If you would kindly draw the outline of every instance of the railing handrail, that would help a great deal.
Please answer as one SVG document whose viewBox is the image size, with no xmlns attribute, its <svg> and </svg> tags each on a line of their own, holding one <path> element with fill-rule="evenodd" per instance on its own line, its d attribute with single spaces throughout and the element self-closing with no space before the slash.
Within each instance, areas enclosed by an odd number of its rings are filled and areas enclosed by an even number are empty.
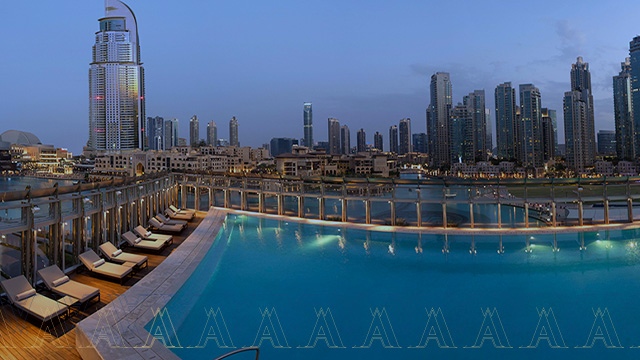
<svg viewBox="0 0 640 360">
<path fill-rule="evenodd" d="M 214 359 L 215 360 L 221 360 L 230 356 L 240 353 L 250 351 L 256 351 L 256 355 L 255 359 L 258 360 L 259 358 L 259 347 L 246 347 L 248 348 L 243 348 L 232 351 Z"/>
</svg>

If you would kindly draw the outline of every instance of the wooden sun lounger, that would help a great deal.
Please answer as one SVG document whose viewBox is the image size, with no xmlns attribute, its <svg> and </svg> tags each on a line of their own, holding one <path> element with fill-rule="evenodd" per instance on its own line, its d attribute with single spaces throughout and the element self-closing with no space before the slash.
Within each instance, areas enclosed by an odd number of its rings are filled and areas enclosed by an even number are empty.
<svg viewBox="0 0 640 360">
<path fill-rule="evenodd" d="M 122 235 L 126 242 L 132 247 L 136 249 L 151 251 L 159 252 L 163 250 L 166 245 L 167 247 L 167 242 L 163 240 L 144 240 L 138 237 L 132 232 L 127 232 Z"/>
<path fill-rule="evenodd" d="M 122 285 L 126 281 L 127 277 L 131 278 L 133 274 L 132 267 L 107 262 L 99 257 L 93 250 L 89 249 L 84 253 L 79 255 L 79 257 L 85 267 L 93 274 L 97 274 L 112 279 L 119 280 Z"/>
<path fill-rule="evenodd" d="M 77 299 L 79 303 L 83 304 L 97 297 L 97 302 L 100 302 L 100 290 L 96 288 L 69 279 L 55 264 L 38 271 L 38 274 L 42 279 L 48 289 L 57 294 L 64 296 L 69 296 Z"/>
<path fill-rule="evenodd" d="M 107 242 L 100 245 L 99 248 L 100 252 L 108 259 L 113 262 L 122 264 L 126 262 L 135 263 L 137 268 L 140 269 L 148 266 L 148 257 L 143 255 L 133 254 L 124 252 L 118 249 L 110 242 Z"/>
<path fill-rule="evenodd" d="M 49 321 L 64 314 L 68 314 L 68 306 L 40 294 L 38 294 L 28 281 L 24 275 L 1 281 L 0 284 L 6 293 L 12 305 L 21 310 L 44 322 Z"/>
</svg>

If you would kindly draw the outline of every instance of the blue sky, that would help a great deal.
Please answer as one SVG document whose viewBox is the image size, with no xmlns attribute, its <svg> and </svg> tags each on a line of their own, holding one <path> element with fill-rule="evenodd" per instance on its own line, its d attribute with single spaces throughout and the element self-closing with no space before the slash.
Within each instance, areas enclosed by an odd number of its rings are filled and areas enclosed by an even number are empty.
<svg viewBox="0 0 640 360">
<path fill-rule="evenodd" d="M 425 109 L 429 102 L 429 77 L 436 71 L 450 71 L 455 103 L 474 89 L 485 89 L 494 122 L 494 86 L 502 82 L 533 83 L 541 89 L 543 106 L 558 110 L 560 140 L 563 144 L 562 94 L 569 89 L 569 70 L 578 55 L 590 63 L 595 102 L 596 129 L 613 129 L 612 79 L 628 52 L 628 43 L 640 30 L 637 18 L 640 2 L 569 1 L 381 1 L 317 0 L 299 1 L 202 1 L 128 0 L 138 20 L 142 56 L 146 73 L 147 115 L 180 119 L 180 137 L 188 136 L 188 118 L 197 113 L 201 124 L 201 138 L 208 120 L 217 122 L 219 138 L 228 138 L 228 120 L 233 116 L 238 117 L 240 144 L 258 146 L 277 136 L 302 138 L 302 106 L 304 101 L 313 101 L 315 140 L 326 140 L 327 117 L 335 117 L 351 128 L 354 138 L 357 129 L 364 128 L 371 143 L 375 130 L 383 133 L 386 147 L 389 126 L 406 117 L 412 118 L 412 132 L 425 132 Z M 15 129 L 34 132 L 43 141 L 80 153 L 88 135 L 88 73 L 93 35 L 104 12 L 104 1 L 99 0 L 27 1 L 2 1 L 3 50 L 0 56 L 0 131 Z"/>
</svg>

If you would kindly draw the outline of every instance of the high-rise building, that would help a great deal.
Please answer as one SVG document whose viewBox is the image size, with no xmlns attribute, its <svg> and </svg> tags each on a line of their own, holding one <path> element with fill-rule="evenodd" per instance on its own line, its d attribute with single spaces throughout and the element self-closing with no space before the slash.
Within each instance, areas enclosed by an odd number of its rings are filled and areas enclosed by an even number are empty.
<svg viewBox="0 0 640 360">
<path fill-rule="evenodd" d="M 548 161 L 555 158 L 555 150 L 556 146 L 554 138 L 553 123 L 551 117 L 547 116 L 542 116 L 541 121 L 541 138 L 542 144 L 543 162 Z"/>
<path fill-rule="evenodd" d="M 229 139 L 230 137 L 229 144 L 230 146 L 234 146 L 238 147 L 240 146 L 238 132 L 238 122 L 235 116 L 230 120 L 229 125 Z"/>
<path fill-rule="evenodd" d="M 178 146 L 179 134 L 179 120 L 176 118 L 175 117 L 172 121 L 173 134 L 172 145 L 173 146 Z"/>
<path fill-rule="evenodd" d="M 621 160 L 633 160 L 635 157 L 635 144 L 632 100 L 631 79 L 631 63 L 630 58 L 626 58 L 625 62 L 621 63 L 621 70 L 619 75 L 613 77 L 614 119 L 615 117 L 616 149 L 617 157 Z"/>
<path fill-rule="evenodd" d="M 343 125 L 340 129 L 340 139 L 341 149 L 340 153 L 346 155 L 350 154 L 351 150 L 350 145 L 350 130 L 347 125 Z"/>
<path fill-rule="evenodd" d="M 579 173 L 584 173 L 587 167 L 592 166 L 595 158 L 595 138 L 594 119 L 593 98 L 591 90 L 591 79 L 588 63 L 584 63 L 582 57 L 578 57 L 576 63 L 572 64 L 571 73 L 571 92 L 565 92 L 564 105 L 565 140 L 566 150 L 566 159 L 570 168 Z"/>
<path fill-rule="evenodd" d="M 190 132 L 189 134 L 190 136 L 189 141 L 190 145 L 194 147 L 199 145 L 200 140 L 199 135 L 199 122 L 198 117 L 195 115 L 191 117 L 189 125 Z"/>
<path fill-rule="evenodd" d="M 145 98 L 144 71 L 140 57 L 140 49 L 136 18 L 128 6 L 117 0 L 107 0 L 105 6 L 105 17 L 100 19 L 100 31 L 95 34 L 95 43 L 93 47 L 93 55 L 89 74 L 90 104 L 88 149 L 96 151 L 146 149 L 146 136 L 144 127 L 145 117 Z"/>
<path fill-rule="evenodd" d="M 399 128 L 399 139 L 398 154 L 403 155 L 412 152 L 411 124 L 411 120 L 409 118 L 405 118 L 400 120 L 398 130 Z"/>
<path fill-rule="evenodd" d="M 412 135 L 413 145 L 413 152 L 422 153 L 420 154 L 425 154 L 427 150 L 427 137 L 426 133 L 417 133 Z"/>
<path fill-rule="evenodd" d="M 340 139 L 340 124 L 338 119 L 334 118 L 328 118 L 328 149 L 327 154 L 341 154 Z"/>
<path fill-rule="evenodd" d="M 398 128 L 396 125 L 392 125 L 389 130 L 389 142 L 390 146 L 389 151 L 391 153 L 398 154 Z"/>
<path fill-rule="evenodd" d="M 383 136 L 381 133 L 377 132 L 375 132 L 374 137 L 374 148 L 382 152 L 384 151 L 383 140 Z"/>
<path fill-rule="evenodd" d="M 599 130 L 597 134 L 597 144 L 598 154 L 604 156 L 616 156 L 616 132 L 609 130 Z"/>
<path fill-rule="evenodd" d="M 430 161 L 432 165 L 438 166 L 450 163 L 451 155 L 448 124 L 449 118 L 449 114 L 452 104 L 452 87 L 449 73 L 443 72 L 438 72 L 431 76 L 430 89 L 430 98 L 431 102 L 427 114 L 427 130 L 429 153 Z"/>
<path fill-rule="evenodd" d="M 486 137 L 487 153 L 489 154 L 493 154 L 493 132 L 492 130 L 493 128 L 491 120 L 491 113 L 489 108 L 485 108 L 486 129 L 487 129 L 486 133 Z"/>
<path fill-rule="evenodd" d="M 556 123 L 556 111 L 545 108 L 541 108 L 541 124 L 542 128 L 541 133 L 542 138 L 543 160 L 545 162 L 552 159 L 556 156 L 556 151 L 557 147 L 556 136 L 557 134 L 555 125 Z"/>
<path fill-rule="evenodd" d="M 556 110 L 546 108 L 542 108 L 541 110 L 543 119 L 547 116 L 550 120 L 553 128 L 553 141 L 555 145 L 554 151 L 554 155 L 558 153 L 558 145 L 557 124 L 557 114 Z"/>
<path fill-rule="evenodd" d="M 520 96 L 520 108 L 521 118 L 519 123 L 521 128 L 520 132 L 521 160 L 523 166 L 530 167 L 540 167 L 544 164 L 542 149 L 541 97 L 539 89 L 532 84 L 522 84 L 519 86 Z"/>
<path fill-rule="evenodd" d="M 474 163 L 475 161 L 473 139 L 473 115 L 469 112 L 470 108 L 462 103 L 458 103 L 450 112 L 449 127 L 449 134 L 451 154 L 450 164 L 462 162 L 467 163 Z"/>
<path fill-rule="evenodd" d="M 270 146 L 269 146 L 271 157 L 275 157 L 281 154 L 291 153 L 294 145 L 298 145 L 298 140 L 290 138 L 272 138 L 270 142 Z"/>
<path fill-rule="evenodd" d="M 517 158 L 517 151 L 518 135 L 516 120 L 516 112 L 517 112 L 515 91 L 510 82 L 506 82 L 497 86 L 495 90 L 495 99 L 496 137 L 498 153 L 497 155 L 499 158 L 509 160 Z"/>
<path fill-rule="evenodd" d="M 308 147 L 309 149 L 313 148 L 314 143 L 313 136 L 313 132 L 312 109 L 312 102 L 305 102 L 303 106 L 303 113 L 304 135 L 304 146 Z"/>
<path fill-rule="evenodd" d="M 469 129 L 469 138 L 466 140 L 470 145 L 474 154 L 475 161 L 486 161 L 490 149 L 487 143 L 487 124 L 485 102 L 485 94 L 484 90 L 476 90 L 464 97 L 463 100 L 464 105 L 468 107 L 469 114 L 471 117 L 471 129 Z"/>
<path fill-rule="evenodd" d="M 174 131 L 173 127 L 174 125 L 174 121 L 170 120 L 165 120 L 164 123 L 164 150 L 171 150 L 172 147 L 176 146 L 175 142 L 177 138 L 174 138 Z"/>
<path fill-rule="evenodd" d="M 210 121 L 207 126 L 207 145 L 211 146 L 215 146 L 217 142 L 218 137 L 217 136 L 217 126 L 215 122 L 214 121 Z"/>
<path fill-rule="evenodd" d="M 366 135 L 365 130 L 361 128 L 357 133 L 357 152 L 365 152 L 366 150 Z"/>
<path fill-rule="evenodd" d="M 630 48 L 629 52 L 630 56 L 631 78 L 630 80 L 631 90 L 632 116 L 634 144 L 634 156 L 640 156 L 640 36 L 635 36 L 630 43 Z"/>
<path fill-rule="evenodd" d="M 161 117 L 148 117 L 147 120 L 146 129 L 148 149 L 153 150 L 165 150 L 165 120 Z"/>
</svg>

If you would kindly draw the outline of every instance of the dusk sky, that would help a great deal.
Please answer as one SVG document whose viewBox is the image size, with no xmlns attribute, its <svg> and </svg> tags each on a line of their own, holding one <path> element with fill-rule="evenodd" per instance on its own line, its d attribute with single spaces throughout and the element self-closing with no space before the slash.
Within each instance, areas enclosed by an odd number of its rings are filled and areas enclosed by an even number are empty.
<svg viewBox="0 0 640 360">
<path fill-rule="evenodd" d="M 383 133 L 385 146 L 388 150 L 388 127 L 406 116 L 412 118 L 412 133 L 426 132 L 425 110 L 429 102 L 429 77 L 436 71 L 450 72 L 455 104 L 475 89 L 485 89 L 495 142 L 494 86 L 509 80 L 515 85 L 532 82 L 541 90 L 543 106 L 558 110 L 559 142 L 563 144 L 562 94 L 569 89 L 569 70 L 578 55 L 591 65 L 596 129 L 613 129 L 612 76 L 616 75 L 628 51 L 629 42 L 640 30 L 637 18 L 640 8 L 638 1 L 615 2 L 595 1 L 570 2 L 558 1 L 363 1 L 333 0 L 311 1 L 200 1 L 126 0 L 138 19 L 142 60 L 146 71 L 146 115 L 180 119 L 180 137 L 188 138 L 188 118 L 197 113 L 201 124 L 201 138 L 205 138 L 206 123 L 212 120 L 218 124 L 218 137 L 228 139 L 228 120 L 233 116 L 238 117 L 240 145 L 258 146 L 277 136 L 299 138 L 303 137 L 302 102 L 313 101 L 315 141 L 327 140 L 327 117 L 335 117 L 350 127 L 354 145 L 356 129 L 364 128 L 370 143 L 376 130 Z M 94 34 L 99 28 L 98 19 L 104 16 L 104 0 L 35 1 L 2 1 L 3 50 L 0 59 L 0 132 L 13 129 L 32 132 L 48 143 L 80 153 L 88 137 L 88 73 Z"/>
</svg>

